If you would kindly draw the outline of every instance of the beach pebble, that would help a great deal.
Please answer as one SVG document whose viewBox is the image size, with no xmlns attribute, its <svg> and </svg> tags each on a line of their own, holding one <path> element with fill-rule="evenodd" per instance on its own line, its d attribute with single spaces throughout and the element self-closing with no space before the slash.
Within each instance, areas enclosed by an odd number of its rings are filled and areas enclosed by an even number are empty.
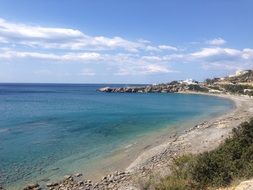
<svg viewBox="0 0 253 190">
<path fill-rule="evenodd" d="M 80 185 L 84 185 L 84 182 L 83 181 L 79 181 L 78 183 L 79 187 Z"/>
<path fill-rule="evenodd" d="M 26 187 L 22 190 L 32 190 L 39 187 L 39 184 L 35 183 L 36 184 L 30 183 L 32 184 L 28 184 L 27 187 Z"/>
<path fill-rule="evenodd" d="M 65 174 L 64 179 L 68 179 L 72 176 L 70 175 L 66 175 Z"/>
<path fill-rule="evenodd" d="M 54 183 L 47 183 L 47 187 L 53 187 L 58 185 L 58 183 L 56 182 Z"/>
<path fill-rule="evenodd" d="M 81 173 L 77 173 L 73 176 L 77 177 L 81 177 L 83 175 Z"/>
</svg>

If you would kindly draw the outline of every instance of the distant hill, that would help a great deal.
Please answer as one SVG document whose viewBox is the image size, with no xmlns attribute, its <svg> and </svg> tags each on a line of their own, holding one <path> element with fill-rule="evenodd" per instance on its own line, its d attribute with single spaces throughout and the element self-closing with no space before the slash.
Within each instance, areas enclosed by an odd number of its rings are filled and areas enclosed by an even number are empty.
<svg viewBox="0 0 253 190">
<path fill-rule="evenodd" d="M 230 82 L 233 83 L 252 83 L 253 81 L 253 70 L 244 70 L 246 71 L 241 71 L 237 73 L 236 74 L 236 75 L 228 77 L 225 78 L 225 80 Z"/>
<path fill-rule="evenodd" d="M 253 70 L 245 70 L 243 71 L 239 71 L 234 74 L 227 77 L 222 78 L 206 79 L 205 82 L 200 82 L 190 79 L 177 81 L 173 81 L 169 83 L 158 84 L 154 85 L 135 86 L 121 87 L 115 88 L 105 87 L 97 90 L 102 92 L 123 93 L 174 93 L 191 92 L 214 93 L 219 94 L 224 93 L 253 96 Z"/>
<path fill-rule="evenodd" d="M 238 71 L 233 75 L 231 75 L 227 77 L 221 78 L 207 79 L 204 83 L 205 86 L 210 89 L 209 92 L 218 93 L 229 93 L 236 94 L 253 96 L 253 70 L 246 70 L 242 71 Z"/>
<path fill-rule="evenodd" d="M 206 79 L 205 83 L 208 84 L 229 84 L 227 83 L 235 84 L 239 84 L 243 83 L 247 84 L 248 83 L 252 83 L 253 85 L 253 70 L 245 70 L 243 71 L 238 71 L 233 75 L 228 76 L 226 77 L 220 78 Z"/>
</svg>

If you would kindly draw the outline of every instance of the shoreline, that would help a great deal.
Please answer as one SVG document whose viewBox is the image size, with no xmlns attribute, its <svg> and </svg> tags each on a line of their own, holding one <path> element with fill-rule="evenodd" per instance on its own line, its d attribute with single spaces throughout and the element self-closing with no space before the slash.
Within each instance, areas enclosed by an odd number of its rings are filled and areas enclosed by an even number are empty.
<svg viewBox="0 0 253 190">
<path fill-rule="evenodd" d="M 225 121 L 234 114 L 238 116 L 247 108 L 241 104 L 244 101 L 252 100 L 252 98 L 242 97 L 238 96 L 197 93 L 185 92 L 188 94 L 197 94 L 214 96 L 229 99 L 233 101 L 236 106 L 231 109 L 220 116 L 216 116 L 213 118 L 209 118 L 208 121 L 203 121 L 199 124 L 200 120 L 194 122 L 190 122 L 190 124 L 183 123 L 186 127 L 180 127 L 183 129 L 187 129 L 178 134 L 172 133 L 167 129 L 162 132 L 167 134 L 158 133 L 158 136 L 153 136 L 156 141 L 141 150 L 141 152 L 135 153 L 135 161 L 132 157 L 130 160 L 131 161 L 129 165 L 125 164 L 123 168 L 121 166 L 120 170 L 124 173 L 123 177 L 118 179 L 117 172 L 112 172 L 120 168 L 116 167 L 107 173 L 114 173 L 108 175 L 100 180 L 94 180 L 97 185 L 97 189 L 104 189 L 109 187 L 111 189 L 138 189 L 140 177 L 143 180 L 148 177 L 151 173 L 155 173 L 159 176 L 163 176 L 168 173 L 170 161 L 176 156 L 180 154 L 189 152 L 194 153 L 202 152 L 217 147 L 229 134 L 233 127 L 237 125 L 237 124 L 232 126 Z M 211 130 L 216 134 L 213 138 L 204 143 L 206 147 L 200 147 L 196 146 L 198 144 L 194 139 L 197 134 L 199 139 L 206 137 L 206 132 Z M 224 120 L 225 124 L 230 126 L 222 126 L 216 131 L 213 123 Z M 123 161 L 117 157 L 121 154 L 116 151 L 114 165 L 118 159 L 118 165 L 122 164 Z M 243 120 L 247 118 L 241 118 L 235 121 L 239 124 Z M 101 176 L 105 176 L 106 172 L 102 175 L 99 175 L 97 179 L 101 179 Z M 135 144 L 131 144 L 130 148 L 135 149 Z M 109 181 L 107 180 L 115 177 L 117 178 Z M 194 146 L 187 146 L 187 144 L 193 144 Z M 215 133 L 221 132 L 220 136 Z M 168 169 L 168 171 L 165 171 L 164 167 Z M 127 151 L 129 147 L 125 147 Z M 88 179 L 86 175 L 84 179 Z M 94 186 L 89 186 L 93 188 L 94 190 Z M 195 127 L 191 126 L 195 124 Z M 213 140 L 216 143 L 212 143 Z M 251 110 L 252 114 L 253 110 Z"/>
<path fill-rule="evenodd" d="M 212 96 L 229 99 L 234 102 L 235 108 L 219 116 L 212 118 L 205 122 L 200 123 L 185 131 L 184 133 L 153 148 L 148 150 L 139 156 L 134 162 L 130 164 L 126 171 L 132 173 L 134 177 L 130 177 L 127 182 L 122 182 L 116 187 L 120 189 L 134 188 L 138 188 L 141 183 L 145 182 L 145 178 L 148 179 L 150 175 L 156 176 L 157 179 L 161 177 L 165 176 L 169 174 L 169 169 L 172 159 L 180 155 L 189 153 L 196 154 L 203 152 L 212 150 L 219 146 L 226 138 L 228 138 L 233 128 L 238 126 L 241 123 L 248 120 L 252 117 L 253 113 L 253 99 L 249 97 L 233 95 L 223 94 L 198 93 L 194 92 L 184 92 L 184 94 L 198 94 Z M 137 180 L 133 179 L 137 177 Z"/>
</svg>

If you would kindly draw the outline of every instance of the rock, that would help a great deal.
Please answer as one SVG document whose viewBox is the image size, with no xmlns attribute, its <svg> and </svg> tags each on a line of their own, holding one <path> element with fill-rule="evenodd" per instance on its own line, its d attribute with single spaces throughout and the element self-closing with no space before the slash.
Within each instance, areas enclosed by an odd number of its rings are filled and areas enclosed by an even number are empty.
<svg viewBox="0 0 253 190">
<path fill-rule="evenodd" d="M 81 173 L 77 173 L 73 176 L 77 177 L 81 177 L 83 175 Z"/>
<path fill-rule="evenodd" d="M 46 183 L 47 187 L 53 187 L 59 185 L 56 181 L 55 183 L 47 183 L 47 185 Z"/>
<path fill-rule="evenodd" d="M 30 183 L 32 184 L 28 184 L 23 190 L 33 190 L 39 187 L 39 184 L 35 183 L 36 184 Z"/>
<path fill-rule="evenodd" d="M 114 178 L 113 174 L 108 180 L 110 183 L 113 182 Z"/>
<path fill-rule="evenodd" d="M 83 181 L 79 181 L 78 184 L 79 186 L 84 185 L 84 182 Z"/>
<path fill-rule="evenodd" d="M 67 180 L 71 178 L 71 175 L 65 175 L 64 178 L 64 180 Z"/>
<path fill-rule="evenodd" d="M 109 87 L 106 87 L 98 89 L 98 91 L 103 92 L 111 92 L 113 90 Z"/>
</svg>

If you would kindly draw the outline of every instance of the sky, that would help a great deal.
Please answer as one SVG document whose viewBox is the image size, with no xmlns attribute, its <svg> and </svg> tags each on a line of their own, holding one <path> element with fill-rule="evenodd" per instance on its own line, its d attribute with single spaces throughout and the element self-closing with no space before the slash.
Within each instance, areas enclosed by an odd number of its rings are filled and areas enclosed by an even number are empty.
<svg viewBox="0 0 253 190">
<path fill-rule="evenodd" d="M 219 77 L 231 74 L 238 70 L 253 69 L 253 0 L 132 0 L 43 0 L 39 1 L 29 0 L 0 0 L 0 82 L 51 83 L 157 83 L 175 80 L 193 79 L 201 81 L 207 78 Z"/>
</svg>

